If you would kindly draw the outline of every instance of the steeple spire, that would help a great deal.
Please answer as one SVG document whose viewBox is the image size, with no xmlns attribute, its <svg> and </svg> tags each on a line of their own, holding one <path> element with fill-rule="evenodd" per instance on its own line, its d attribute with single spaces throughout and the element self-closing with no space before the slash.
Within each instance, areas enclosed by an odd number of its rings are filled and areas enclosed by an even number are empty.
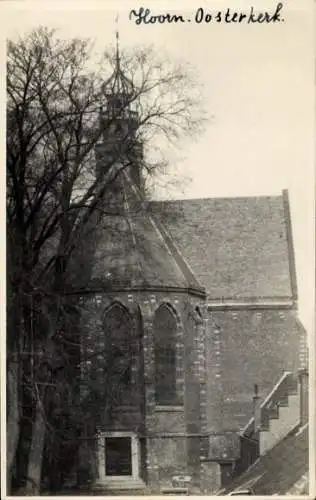
<svg viewBox="0 0 316 500">
<path fill-rule="evenodd" d="M 102 131 L 103 141 L 97 144 L 95 149 L 97 160 L 97 171 L 104 172 L 108 170 L 109 166 L 109 160 L 114 159 L 118 161 L 128 160 L 128 174 L 140 190 L 143 186 L 142 182 L 141 167 L 143 159 L 143 150 L 142 143 L 136 139 L 136 133 L 139 122 L 138 111 L 134 109 L 133 100 L 137 95 L 137 91 L 132 80 L 128 78 L 122 68 L 125 67 L 124 56 L 121 60 L 120 47 L 120 40 L 118 26 L 118 15 L 116 15 L 115 38 L 115 47 L 111 55 L 110 61 L 113 68 L 113 73 L 102 85 L 103 94 L 105 98 L 105 105 L 100 108 L 99 122 Z"/>
<path fill-rule="evenodd" d="M 135 89 L 133 83 L 127 78 L 122 70 L 121 65 L 120 47 L 119 42 L 119 36 L 118 23 L 119 17 L 117 13 L 115 20 L 116 24 L 115 36 L 116 40 L 115 54 L 114 63 L 114 70 L 112 75 L 103 85 L 104 90 L 106 95 L 108 96 L 110 95 L 118 97 L 121 99 L 129 100 L 133 94 Z"/>
<path fill-rule="evenodd" d="M 119 16 L 117 13 L 115 21 L 116 23 L 116 59 L 117 71 L 121 70 L 120 69 L 120 61 L 119 44 L 119 33 L 118 26 Z"/>
</svg>

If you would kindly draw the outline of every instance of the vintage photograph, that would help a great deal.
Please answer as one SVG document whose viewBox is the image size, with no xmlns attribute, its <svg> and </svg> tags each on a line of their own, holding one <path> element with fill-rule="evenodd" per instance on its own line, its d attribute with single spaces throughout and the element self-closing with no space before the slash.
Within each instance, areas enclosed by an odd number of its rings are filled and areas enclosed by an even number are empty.
<svg viewBox="0 0 316 500">
<path fill-rule="evenodd" d="M 6 171 L 4 180 L 6 200 L 6 317 L 3 347 L 6 357 L 2 373 L 2 458 L 3 496 L 148 496 L 152 495 L 281 496 L 312 498 L 315 492 L 314 429 L 310 422 L 314 344 L 314 71 L 313 2 L 301 1 L 160 2 L 100 1 L 31 2 L 27 1 L 3 2 L 0 9 L 5 48 L 3 65 L 5 104 Z"/>
</svg>

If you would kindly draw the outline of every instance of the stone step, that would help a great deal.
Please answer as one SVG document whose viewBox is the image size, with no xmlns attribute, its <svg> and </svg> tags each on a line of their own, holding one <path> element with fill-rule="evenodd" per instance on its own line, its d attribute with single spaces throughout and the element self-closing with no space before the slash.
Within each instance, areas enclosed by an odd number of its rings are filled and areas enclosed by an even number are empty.
<svg viewBox="0 0 316 500">
<path fill-rule="evenodd" d="M 113 480 L 97 482 L 91 485 L 90 489 L 94 491 L 124 491 L 144 490 L 146 489 L 146 485 L 143 480 L 139 479 L 113 479 Z"/>
<path fill-rule="evenodd" d="M 73 496 L 78 497 L 83 496 L 87 497 L 88 496 L 130 496 L 128 495 L 135 496 L 140 496 L 149 495 L 150 493 L 149 489 L 145 488 L 139 489 L 124 490 L 120 489 L 115 490 L 113 489 L 104 489 L 100 488 L 96 489 L 88 488 L 84 489 L 82 488 L 78 489 L 74 488 L 75 489 L 70 489 L 64 490 L 57 492 L 46 492 L 42 494 L 53 496 Z"/>
<path fill-rule="evenodd" d="M 138 496 L 146 496 L 151 494 L 149 490 L 145 489 L 133 489 L 129 490 L 129 489 L 124 490 L 120 489 L 99 489 L 97 490 L 88 490 L 90 491 L 85 493 L 85 496 L 122 496 L 126 497 L 133 496 L 131 497 Z"/>
</svg>

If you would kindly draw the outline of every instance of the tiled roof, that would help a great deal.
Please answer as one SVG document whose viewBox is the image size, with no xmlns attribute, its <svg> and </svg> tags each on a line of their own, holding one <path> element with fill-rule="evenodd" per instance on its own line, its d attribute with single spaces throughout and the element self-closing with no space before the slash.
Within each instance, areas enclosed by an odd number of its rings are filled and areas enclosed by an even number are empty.
<svg viewBox="0 0 316 500">
<path fill-rule="evenodd" d="M 170 238 L 165 234 L 164 229 L 159 222 L 154 220 L 148 207 L 148 203 L 144 203 L 132 189 L 125 189 L 125 203 L 113 205 L 104 205 L 107 213 L 97 223 L 93 219 L 83 239 L 77 246 L 77 255 L 74 261 L 75 266 L 80 265 L 81 273 L 76 272 L 77 266 L 71 274 L 71 281 L 75 287 L 89 288 L 93 285 L 97 287 L 116 286 L 123 287 L 165 287 L 187 289 L 194 289 L 204 293 L 194 275 L 187 267 L 178 254 Z"/>
<path fill-rule="evenodd" d="M 138 214 L 130 214 L 128 218 L 118 217 L 113 217 L 106 223 L 111 225 L 111 230 L 99 228 L 99 237 L 93 270 L 93 278 L 102 277 L 105 270 L 113 280 L 130 280 L 132 285 L 164 286 L 185 288 L 196 285 L 187 279 L 159 229 L 149 215 L 145 212 Z"/>
<path fill-rule="evenodd" d="M 245 472 L 240 476 L 233 480 L 229 487 L 219 492 L 220 495 L 226 495 L 233 491 L 251 489 L 254 495 L 271 495 L 275 494 L 282 495 L 291 494 L 295 495 L 300 494 L 307 494 L 308 468 L 308 427 L 306 426 L 289 434 L 273 448 L 263 456 L 259 457 L 255 463 Z"/>
<path fill-rule="evenodd" d="M 151 208 L 156 217 L 164 226 L 187 264 L 192 270 L 200 284 L 205 287 L 211 298 L 292 297 L 290 269 L 287 216 L 285 209 L 283 196 L 271 197 L 219 198 L 156 202 L 151 202 Z"/>
<path fill-rule="evenodd" d="M 98 234 L 93 236 L 94 255 L 89 255 L 92 266 L 92 280 L 104 280 L 107 275 L 108 280 L 136 285 L 190 288 L 206 290 L 210 298 L 292 298 L 290 267 L 290 251 L 287 218 L 283 196 L 238 198 L 204 199 L 144 203 L 135 189 L 130 184 L 124 183 L 127 194 L 128 209 L 124 215 L 111 215 L 105 218 L 102 226 L 98 225 Z M 83 242 L 85 254 L 87 242 Z"/>
</svg>

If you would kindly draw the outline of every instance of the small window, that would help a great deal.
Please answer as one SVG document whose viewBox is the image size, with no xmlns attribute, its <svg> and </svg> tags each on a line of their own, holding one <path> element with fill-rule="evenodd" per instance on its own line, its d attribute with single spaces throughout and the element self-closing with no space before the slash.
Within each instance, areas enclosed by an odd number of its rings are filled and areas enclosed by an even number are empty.
<svg viewBox="0 0 316 500">
<path fill-rule="evenodd" d="M 122 103 L 120 99 L 115 99 L 114 104 L 113 102 L 114 106 L 114 109 L 119 110 L 122 108 Z"/>
<path fill-rule="evenodd" d="M 195 310 L 197 314 L 199 317 L 200 318 L 202 318 L 202 316 L 200 308 L 197 306 L 196 306 Z"/>
</svg>

